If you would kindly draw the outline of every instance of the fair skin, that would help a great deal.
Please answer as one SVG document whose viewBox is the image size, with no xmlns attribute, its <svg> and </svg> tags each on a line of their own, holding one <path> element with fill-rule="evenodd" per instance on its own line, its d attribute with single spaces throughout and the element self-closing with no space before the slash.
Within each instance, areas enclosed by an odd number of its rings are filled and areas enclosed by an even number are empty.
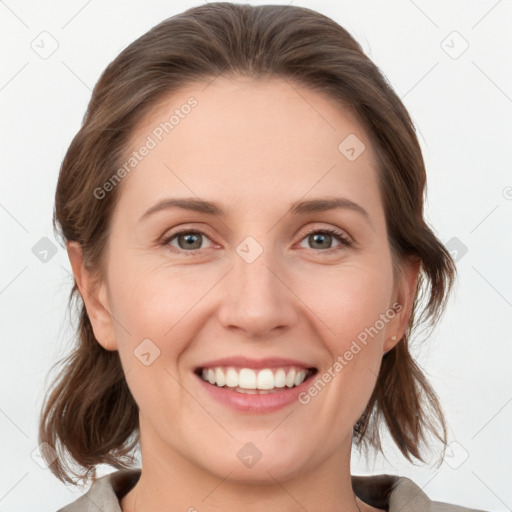
<svg viewBox="0 0 512 512">
<path fill-rule="evenodd" d="M 118 350 L 128 385 L 138 405 L 143 469 L 139 483 L 119 501 L 123 512 L 160 512 L 172 510 L 231 511 L 378 511 L 355 497 L 351 487 L 350 460 L 353 426 L 365 408 L 374 387 L 383 354 L 396 344 L 406 331 L 419 265 L 408 264 L 398 282 L 394 282 L 383 207 L 377 183 L 377 160 L 367 135 L 352 115 L 318 93 L 280 80 L 228 79 L 220 76 L 209 85 L 193 84 L 170 96 L 137 127 L 129 153 L 142 145 L 155 128 L 193 95 L 199 104 L 123 179 L 120 198 L 113 214 L 104 275 L 98 283 L 84 268 L 79 246 L 68 243 L 68 254 L 98 342 L 107 350 Z M 396 301 L 403 307 L 307 405 L 295 401 L 275 411 L 258 414 L 237 410 L 212 398 L 194 371 L 201 362 L 231 356 L 292 358 L 307 362 L 318 370 L 311 382 L 327 371 L 365 328 L 373 325 Z M 171 207 L 138 219 L 160 199 L 171 198 L 198 198 L 217 203 L 227 214 L 223 217 Z M 346 197 L 366 210 L 368 218 L 350 208 L 298 214 L 289 212 L 292 202 L 327 197 Z M 355 134 L 367 148 L 352 162 L 337 147 L 350 134 Z M 250 235 L 264 251 L 250 264 L 237 253 L 237 247 Z M 133 354 L 144 339 L 150 339 L 161 353 L 149 366 Z M 339 230 L 354 243 L 349 248 L 328 233 L 324 242 L 306 234 L 308 228 Z M 263 455 L 251 468 L 242 463 L 236 453 L 250 441 Z M 164 244 L 158 241 L 181 229 L 202 233 L 191 250 L 184 235 Z"/>
</svg>

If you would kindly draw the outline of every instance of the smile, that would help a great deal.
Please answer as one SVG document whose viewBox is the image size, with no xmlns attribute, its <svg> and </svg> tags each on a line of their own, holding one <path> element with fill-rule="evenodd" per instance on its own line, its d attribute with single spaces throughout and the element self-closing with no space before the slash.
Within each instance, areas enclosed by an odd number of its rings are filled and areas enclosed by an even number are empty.
<svg viewBox="0 0 512 512">
<path fill-rule="evenodd" d="M 292 366 L 272 368 L 264 368 L 257 370 L 249 368 L 221 367 L 217 367 L 203 368 L 199 368 L 196 373 L 206 382 L 217 387 L 229 389 L 236 392 L 250 394 L 261 394 L 278 392 L 283 389 L 293 388 L 303 383 L 307 378 L 316 373 L 316 369 L 312 368 L 307 369 Z"/>
</svg>

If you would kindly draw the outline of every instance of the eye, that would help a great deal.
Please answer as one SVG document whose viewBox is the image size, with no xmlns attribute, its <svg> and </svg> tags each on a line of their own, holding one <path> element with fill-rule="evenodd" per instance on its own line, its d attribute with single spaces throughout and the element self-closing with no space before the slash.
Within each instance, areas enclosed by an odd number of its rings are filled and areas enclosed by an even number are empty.
<svg viewBox="0 0 512 512">
<path fill-rule="evenodd" d="M 201 244 L 203 237 L 209 240 L 209 239 L 203 232 L 192 230 L 184 230 L 171 234 L 162 241 L 162 245 L 169 246 L 172 252 L 191 252 L 193 256 L 193 251 L 202 249 Z M 178 245 L 178 247 L 172 245 L 171 243 L 175 238 Z"/>
<path fill-rule="evenodd" d="M 308 239 L 313 244 L 319 244 L 319 246 L 309 248 L 321 248 L 323 252 L 344 250 L 342 249 L 353 246 L 352 240 L 342 231 L 334 228 L 313 228 L 306 232 L 302 240 Z M 171 234 L 162 240 L 162 245 L 169 247 L 172 252 L 179 253 L 189 253 L 188 255 L 193 256 L 195 252 L 205 248 L 201 247 L 203 238 L 210 240 L 203 232 L 195 230 L 184 230 Z M 333 238 L 339 242 L 339 246 L 331 247 Z M 175 240 L 178 246 L 172 244 Z"/>
<path fill-rule="evenodd" d="M 307 238 L 312 244 L 320 244 L 316 248 L 324 249 L 325 251 L 336 250 L 334 251 L 341 250 L 340 245 L 346 248 L 352 246 L 353 244 L 352 240 L 343 232 L 334 228 L 322 228 L 324 229 L 314 228 L 307 231 L 303 240 Z M 333 238 L 339 241 L 339 246 L 335 247 L 330 247 Z"/>
</svg>

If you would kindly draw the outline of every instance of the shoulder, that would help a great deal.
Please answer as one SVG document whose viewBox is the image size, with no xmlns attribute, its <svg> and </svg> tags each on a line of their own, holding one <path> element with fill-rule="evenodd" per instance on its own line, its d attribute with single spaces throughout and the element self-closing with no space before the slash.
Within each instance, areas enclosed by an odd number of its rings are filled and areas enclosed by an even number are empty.
<svg viewBox="0 0 512 512">
<path fill-rule="evenodd" d="M 119 470 L 101 477 L 94 481 L 88 491 L 71 503 L 60 509 L 56 512 L 97 512 L 100 510 L 103 512 L 122 512 L 118 500 L 134 487 L 140 477 L 141 469 L 131 469 L 129 470 Z"/>
<path fill-rule="evenodd" d="M 418 485 L 412 480 L 406 477 L 399 477 L 395 483 L 390 498 L 390 503 L 389 512 L 397 511 L 408 512 L 417 512 L 421 511 L 438 512 L 486 512 L 481 510 L 465 507 L 454 504 L 436 501 L 432 501 Z"/>
<path fill-rule="evenodd" d="M 420 487 L 412 480 L 406 477 L 385 474 L 367 476 L 357 475 L 352 475 L 352 484 L 355 494 L 363 501 L 371 506 L 383 509 L 389 512 L 487 512 L 478 509 L 468 508 L 454 504 L 436 501 L 432 501 Z M 119 499 L 132 489 L 140 478 L 141 473 L 140 469 L 119 470 L 95 480 L 87 492 L 79 498 L 56 512 L 96 512 L 100 510 L 104 512 L 122 512 L 119 503 Z"/>
<path fill-rule="evenodd" d="M 431 500 L 425 492 L 412 480 L 406 477 L 386 474 L 381 475 L 363 476 L 352 476 L 352 483 L 355 494 L 363 501 L 374 507 L 381 508 L 390 512 L 487 512 L 478 509 L 468 508 L 454 504 L 436 501 Z"/>
</svg>

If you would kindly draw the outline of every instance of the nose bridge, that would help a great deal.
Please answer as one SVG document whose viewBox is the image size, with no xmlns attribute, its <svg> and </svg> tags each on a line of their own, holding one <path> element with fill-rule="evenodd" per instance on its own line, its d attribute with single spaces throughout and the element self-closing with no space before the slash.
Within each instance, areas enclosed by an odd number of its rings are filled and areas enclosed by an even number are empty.
<svg viewBox="0 0 512 512">
<path fill-rule="evenodd" d="M 264 248 L 255 238 L 249 237 L 240 243 L 233 255 L 233 268 L 229 275 L 227 284 L 228 288 L 227 293 L 223 294 L 220 318 L 225 327 L 235 326 L 244 330 L 250 335 L 259 335 L 267 333 L 274 328 L 289 325 L 295 320 L 295 309 L 293 303 L 293 296 L 286 287 L 282 267 L 274 256 L 274 251 Z"/>
</svg>

